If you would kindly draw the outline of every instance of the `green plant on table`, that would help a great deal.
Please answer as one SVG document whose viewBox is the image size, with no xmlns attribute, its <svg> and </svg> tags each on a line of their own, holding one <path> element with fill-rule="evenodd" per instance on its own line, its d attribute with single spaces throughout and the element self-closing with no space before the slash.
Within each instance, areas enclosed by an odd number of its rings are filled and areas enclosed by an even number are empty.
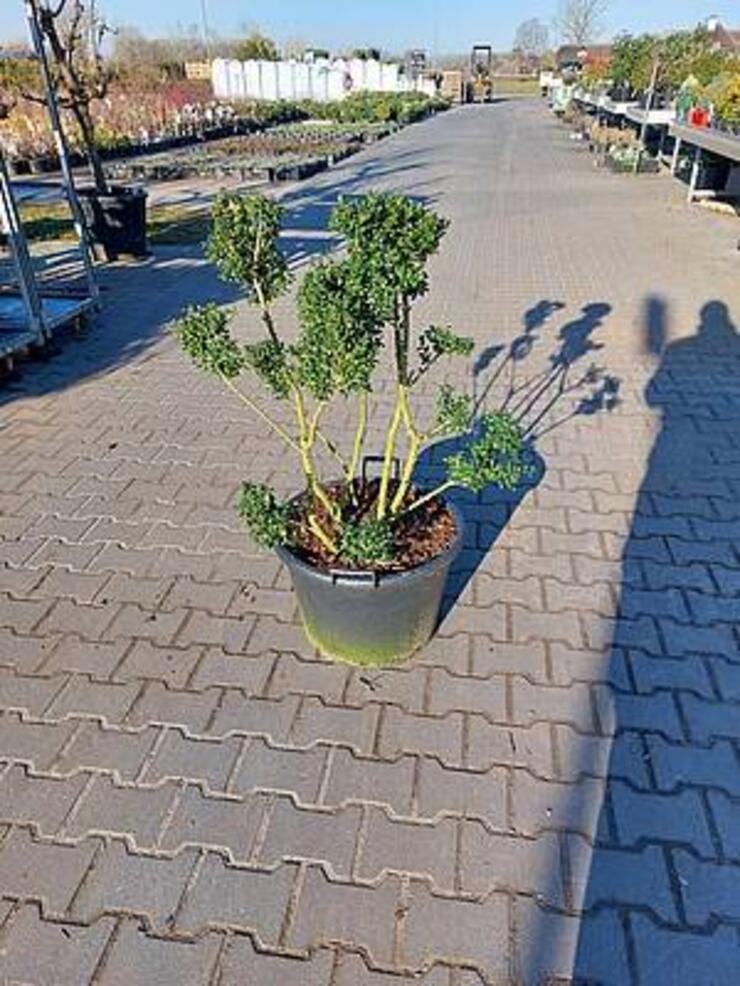
<svg viewBox="0 0 740 986">
<path fill-rule="evenodd" d="M 219 378 L 299 460 L 305 481 L 305 495 L 285 503 L 267 486 L 245 482 L 237 507 L 256 540 L 268 546 L 317 544 L 330 563 L 373 569 L 393 565 L 397 550 L 395 534 L 399 525 L 419 518 L 453 486 L 479 490 L 489 482 L 513 489 L 526 473 L 523 433 L 511 417 L 503 412 L 486 413 L 474 424 L 472 399 L 448 386 L 439 387 L 433 419 L 422 424 L 412 399 L 412 390 L 442 358 L 470 356 L 474 343 L 446 326 L 430 326 L 417 333 L 412 322 L 413 305 L 428 292 L 427 261 L 438 249 L 448 224 L 443 218 L 408 197 L 373 193 L 358 199 L 342 201 L 334 209 L 329 226 L 345 238 L 345 252 L 311 267 L 302 279 L 296 299 L 301 331 L 291 343 L 279 334 L 272 306 L 290 285 L 291 276 L 278 242 L 282 211 L 279 204 L 258 195 L 223 194 L 216 200 L 207 252 L 222 277 L 243 287 L 260 312 L 266 336 L 258 342 L 239 344 L 229 330 L 232 313 L 213 304 L 187 309 L 174 330 L 184 350 L 199 367 Z M 371 387 L 383 346 L 392 347 L 395 401 L 386 425 L 379 479 L 366 482 L 359 475 L 369 427 Z M 467 434 L 460 451 L 448 457 L 446 478 L 433 490 L 416 490 L 413 476 L 423 449 L 437 439 Z M 326 409 L 337 397 L 349 398 L 357 408 L 348 446 L 342 449 L 325 430 Z M 256 376 L 276 401 L 292 404 L 294 427 L 286 427 L 252 396 L 252 387 L 240 384 L 243 376 Z M 330 456 L 339 481 L 326 482 L 320 474 L 319 456 Z M 400 444 L 406 452 L 397 476 L 393 477 Z"/>
</svg>

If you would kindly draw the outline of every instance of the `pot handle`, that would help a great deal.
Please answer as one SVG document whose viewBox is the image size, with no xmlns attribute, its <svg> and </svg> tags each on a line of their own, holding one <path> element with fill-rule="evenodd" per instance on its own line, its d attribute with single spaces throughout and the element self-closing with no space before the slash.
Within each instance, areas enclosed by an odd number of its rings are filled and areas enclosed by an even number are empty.
<svg viewBox="0 0 740 986">
<path fill-rule="evenodd" d="M 362 477 L 363 483 L 367 483 L 367 470 L 368 464 L 382 464 L 384 461 L 384 456 L 380 455 L 364 455 L 362 462 Z M 400 458 L 394 457 L 392 461 L 394 474 L 393 476 L 394 480 L 398 481 L 400 477 Z"/>
<path fill-rule="evenodd" d="M 340 581 L 347 582 L 367 582 L 371 580 L 376 588 L 379 586 L 381 573 L 377 571 L 358 571 L 334 569 L 329 569 L 328 573 L 332 580 L 333 585 Z"/>
</svg>

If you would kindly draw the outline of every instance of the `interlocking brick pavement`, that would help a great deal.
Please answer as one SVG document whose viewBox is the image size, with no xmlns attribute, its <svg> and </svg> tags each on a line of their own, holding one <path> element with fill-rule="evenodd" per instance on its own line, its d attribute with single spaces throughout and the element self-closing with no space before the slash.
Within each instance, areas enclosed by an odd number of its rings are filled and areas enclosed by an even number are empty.
<svg viewBox="0 0 740 986">
<path fill-rule="evenodd" d="M 297 267 L 326 242 L 316 234 L 338 194 L 392 187 L 423 198 L 452 219 L 420 317 L 449 322 L 476 339 L 476 375 L 452 368 L 443 377 L 527 413 L 544 466 L 526 494 L 461 496 L 468 527 L 438 636 L 405 667 L 358 670 L 324 661 L 302 634 L 289 581 L 273 554 L 257 552 L 232 509 L 235 492 L 246 474 L 290 492 L 300 483 L 296 467 L 214 384 L 191 368 L 162 330 L 187 301 L 235 301 L 194 248 L 163 249 L 141 265 L 114 265 L 102 273 L 106 308 L 97 326 L 0 388 L 0 979 L 1 983 L 310 986 L 534 986 L 568 982 L 623 986 L 736 986 L 740 967 L 740 438 L 740 294 L 733 222 L 685 207 L 680 188 L 666 177 L 601 174 L 538 102 L 516 101 L 460 110 L 408 129 L 320 178 L 286 192 L 285 247 Z M 450 449 L 443 444 L 424 456 L 422 475 L 432 476 Z M 258 333 L 253 313 L 237 303 L 239 332 Z M 381 383 L 375 400 L 387 412 L 390 389 Z M 425 384 L 418 404 L 429 409 L 434 393 Z"/>
</svg>

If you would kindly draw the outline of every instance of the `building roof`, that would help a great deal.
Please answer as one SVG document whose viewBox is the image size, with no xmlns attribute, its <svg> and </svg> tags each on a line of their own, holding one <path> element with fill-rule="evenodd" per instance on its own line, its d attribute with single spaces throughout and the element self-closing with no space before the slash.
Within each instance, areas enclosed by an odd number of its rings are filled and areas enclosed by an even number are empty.
<svg viewBox="0 0 740 986">
<path fill-rule="evenodd" d="M 720 20 L 715 17 L 710 17 L 707 22 L 707 29 L 715 48 L 732 51 L 740 51 L 740 29 L 735 29 L 729 28 L 722 24 Z"/>
</svg>

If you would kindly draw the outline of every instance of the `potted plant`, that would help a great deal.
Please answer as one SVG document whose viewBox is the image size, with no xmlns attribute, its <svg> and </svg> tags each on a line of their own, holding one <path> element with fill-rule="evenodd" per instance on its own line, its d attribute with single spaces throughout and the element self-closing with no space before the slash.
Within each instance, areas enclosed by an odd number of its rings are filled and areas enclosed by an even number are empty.
<svg viewBox="0 0 740 986">
<path fill-rule="evenodd" d="M 448 570 L 463 541 L 463 514 L 444 496 L 455 486 L 477 491 L 494 482 L 507 489 L 516 488 L 529 469 L 521 427 L 505 412 L 484 413 L 474 423 L 472 399 L 446 385 L 438 388 L 433 419 L 422 423 L 411 392 L 442 358 L 470 355 L 474 343 L 445 327 L 431 326 L 417 333 L 412 322 L 412 306 L 428 291 L 427 261 L 438 249 L 448 222 L 417 202 L 400 196 L 375 194 L 337 204 L 329 225 L 346 239 L 345 253 L 309 268 L 296 294 L 300 331 L 290 343 L 278 331 L 272 305 L 287 289 L 291 277 L 278 245 L 281 205 L 262 197 L 223 193 L 216 201 L 207 253 L 224 279 L 242 286 L 259 309 L 266 338 L 242 345 L 229 332 L 230 313 L 212 303 L 186 310 L 174 329 L 182 348 L 200 368 L 218 377 L 300 463 L 305 485 L 286 501 L 265 484 L 244 482 L 237 506 L 255 541 L 274 549 L 289 569 L 308 636 L 324 654 L 360 663 L 382 663 L 402 659 L 424 644 L 434 631 Z M 389 347 L 394 377 L 395 407 L 385 422 L 378 476 L 368 477 L 362 461 L 374 416 L 371 412 L 372 385 L 384 347 Z M 424 447 L 454 435 L 466 437 L 446 459 L 444 480 L 433 489 L 416 487 L 415 470 Z M 255 375 L 279 403 L 293 407 L 294 428 L 283 425 L 239 381 L 243 374 Z M 343 401 L 342 433 L 352 432 L 346 443 L 337 442 L 325 431 L 329 405 Z M 402 441 L 405 453 L 402 464 L 397 457 Z"/>
<path fill-rule="evenodd" d="M 106 98 L 112 74 L 103 54 L 103 47 L 109 28 L 98 14 L 94 0 L 59 0 L 53 9 L 37 0 L 29 0 L 50 57 L 51 81 L 60 105 L 72 114 L 91 170 L 93 185 L 79 190 L 84 215 L 100 259 L 114 259 L 121 254 L 141 256 L 146 254 L 146 192 L 140 187 L 109 186 L 102 166 L 93 104 Z M 44 95 L 25 93 L 25 97 L 44 102 Z"/>
</svg>

